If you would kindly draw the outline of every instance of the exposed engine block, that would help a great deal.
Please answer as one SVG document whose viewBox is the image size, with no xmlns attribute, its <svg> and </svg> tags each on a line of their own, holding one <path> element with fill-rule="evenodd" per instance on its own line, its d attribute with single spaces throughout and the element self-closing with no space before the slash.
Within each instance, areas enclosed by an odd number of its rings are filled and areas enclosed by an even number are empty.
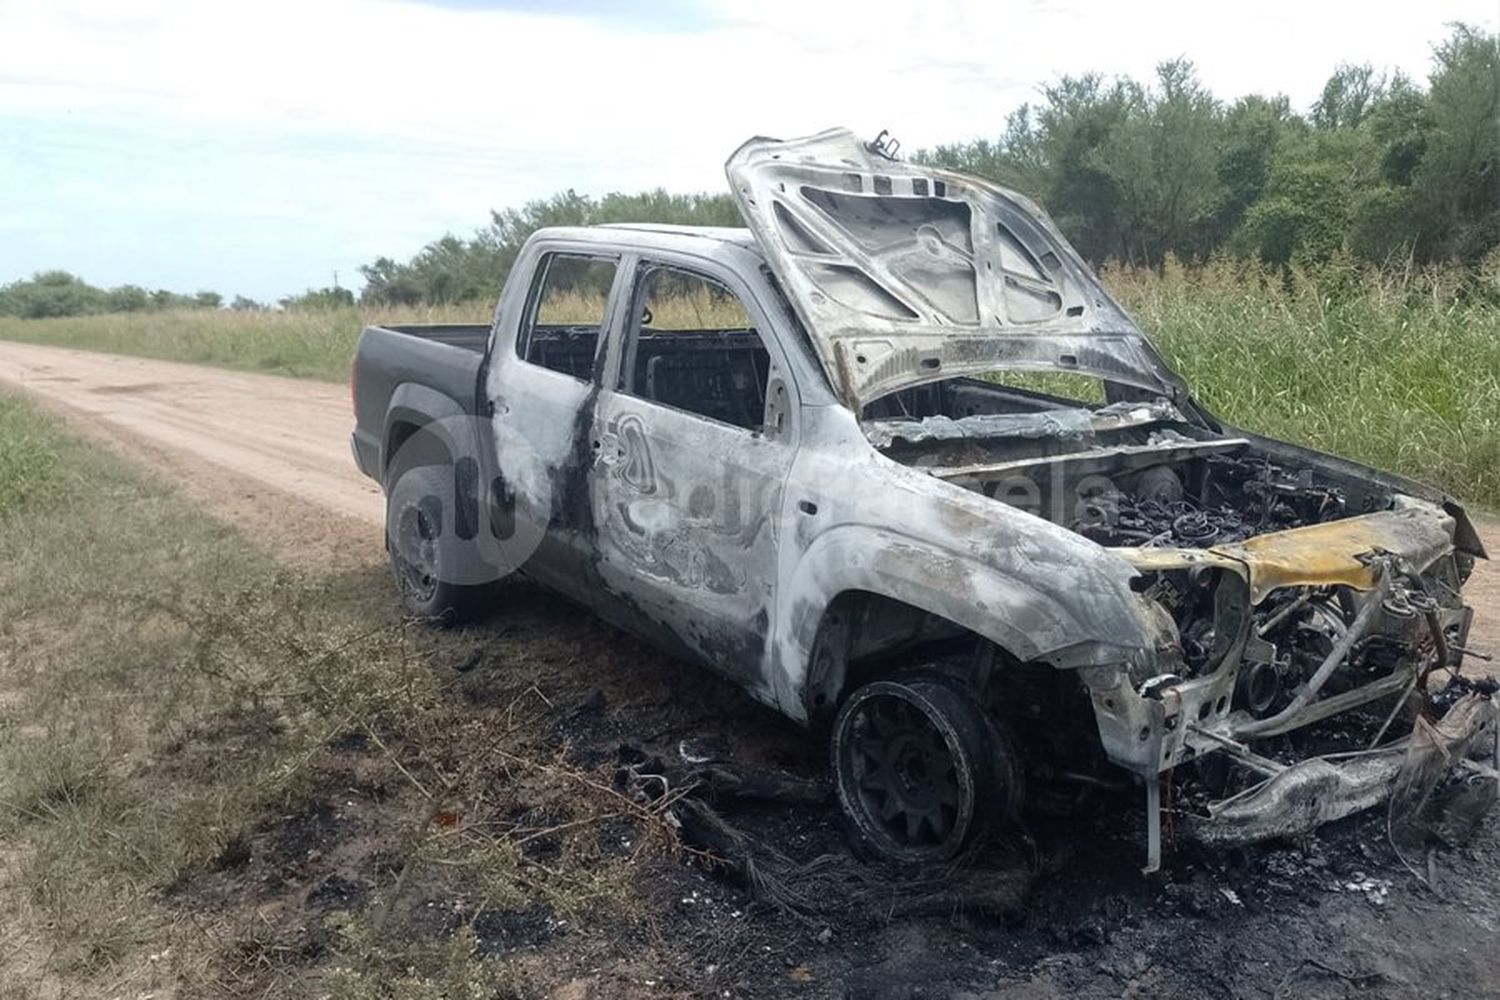
<svg viewBox="0 0 1500 1000">
<path fill-rule="evenodd" d="M 1086 499 L 1072 529 L 1104 545 L 1203 547 L 1242 541 L 1255 535 L 1339 518 L 1345 511 L 1344 498 L 1336 488 L 1314 486 L 1310 475 L 1297 475 L 1271 463 L 1216 456 L 1208 461 L 1205 481 L 1197 492 L 1203 501 L 1190 498 L 1178 473 L 1168 466 L 1156 466 L 1138 475 L 1125 491 L 1102 492 Z"/>
</svg>

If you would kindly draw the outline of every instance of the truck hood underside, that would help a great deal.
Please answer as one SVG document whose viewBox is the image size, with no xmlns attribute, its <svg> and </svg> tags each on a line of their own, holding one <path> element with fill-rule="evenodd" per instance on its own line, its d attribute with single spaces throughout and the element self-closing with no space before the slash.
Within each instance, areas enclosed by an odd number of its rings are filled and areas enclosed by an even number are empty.
<svg viewBox="0 0 1500 1000">
<path fill-rule="evenodd" d="M 1135 326 L 1040 209 L 1023 196 L 971 176 L 897 161 L 839 128 L 798 140 L 750 139 L 725 164 L 731 188 L 773 271 L 813 340 L 835 390 L 856 413 L 869 401 L 912 384 L 1000 369 L 1075 371 L 1128 383 L 1172 398 L 1178 386 Z"/>
</svg>

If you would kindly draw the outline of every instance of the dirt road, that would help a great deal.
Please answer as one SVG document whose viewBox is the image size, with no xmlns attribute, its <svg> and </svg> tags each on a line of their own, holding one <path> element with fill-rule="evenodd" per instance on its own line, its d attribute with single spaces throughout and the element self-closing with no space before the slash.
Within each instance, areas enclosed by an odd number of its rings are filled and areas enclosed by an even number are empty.
<svg viewBox="0 0 1500 1000">
<path fill-rule="evenodd" d="M 355 469 L 347 445 L 352 416 L 347 389 L 339 385 L 153 360 L 14 343 L 0 342 L 0 383 L 30 391 L 87 428 L 107 436 L 136 458 L 143 458 L 180 483 L 193 495 L 290 555 L 307 558 L 349 554 L 349 543 L 364 555 L 378 543 L 383 504 L 378 488 Z M 1500 653 L 1500 525 L 1488 522 L 1480 527 L 1496 562 L 1481 564 L 1465 593 L 1477 610 L 1472 645 Z"/>
<path fill-rule="evenodd" d="M 292 559 L 318 562 L 327 558 L 378 557 L 384 504 L 378 487 L 355 469 L 347 442 L 352 419 L 347 386 L 131 357 L 0 341 L 0 385 L 26 390 L 87 432 L 106 439 L 130 456 L 156 468 L 190 495 Z"/>
</svg>

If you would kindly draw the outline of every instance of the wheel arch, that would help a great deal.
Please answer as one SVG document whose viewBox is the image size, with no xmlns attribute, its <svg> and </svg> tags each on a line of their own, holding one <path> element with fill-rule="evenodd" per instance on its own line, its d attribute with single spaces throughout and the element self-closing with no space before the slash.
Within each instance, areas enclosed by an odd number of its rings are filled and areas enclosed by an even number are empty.
<svg viewBox="0 0 1500 1000">
<path fill-rule="evenodd" d="M 971 557 L 923 545 L 908 538 L 883 536 L 859 530 L 825 542 L 802 558 L 803 576 L 794 583 L 795 600 L 790 629 L 790 699 L 803 718 L 814 719 L 835 710 L 850 681 L 849 663 L 880 655 L 881 641 L 870 643 L 869 622 L 896 632 L 911 626 L 904 638 L 886 637 L 886 645 L 905 652 L 929 639 L 935 642 L 965 636 L 989 641 L 1010 658 L 1022 662 L 1052 659 L 1062 650 L 1094 642 L 1090 629 L 1053 597 L 1025 583 L 996 572 Z"/>
<path fill-rule="evenodd" d="M 401 384 L 393 393 L 387 410 L 381 450 L 380 467 L 383 481 L 398 463 L 407 467 L 425 464 L 453 464 L 468 450 L 455 438 L 452 425 L 454 418 L 463 418 L 467 416 L 460 405 L 450 397 L 427 386 L 409 382 Z"/>
</svg>

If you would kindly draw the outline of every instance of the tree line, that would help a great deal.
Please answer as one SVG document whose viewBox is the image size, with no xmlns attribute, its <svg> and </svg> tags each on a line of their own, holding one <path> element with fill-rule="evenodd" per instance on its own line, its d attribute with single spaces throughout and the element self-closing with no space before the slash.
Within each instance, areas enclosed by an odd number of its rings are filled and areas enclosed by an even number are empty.
<svg viewBox="0 0 1500 1000">
<path fill-rule="evenodd" d="M 0 315 L 31 319 L 100 314 L 193 309 L 247 311 L 267 309 L 268 305 L 238 294 L 226 304 L 224 296 L 214 291 L 199 291 L 191 295 L 127 284 L 110 288 L 94 286 L 67 271 L 55 270 L 36 273 L 30 278 L 0 286 Z M 286 309 L 354 307 L 356 298 L 350 289 L 331 287 L 320 289 L 310 289 L 303 293 L 282 298 L 277 305 Z"/>
<path fill-rule="evenodd" d="M 527 238 L 539 228 L 554 226 L 586 226 L 628 222 L 645 222 L 707 226 L 743 226 L 737 205 L 728 194 L 672 194 L 662 189 L 634 194 L 614 192 L 597 199 L 568 190 L 545 199 L 534 200 L 521 207 L 491 213 L 491 222 L 466 239 L 449 234 L 429 244 L 406 263 L 383 256 L 359 269 L 366 280 L 363 300 L 384 304 L 443 304 L 495 297 Z"/>
<path fill-rule="evenodd" d="M 1188 59 L 1165 61 L 1148 81 L 1088 74 L 1061 78 L 1007 117 L 998 135 L 919 151 L 917 162 L 963 170 L 1019 190 L 1040 202 L 1088 261 L 1154 267 L 1227 255 L 1282 266 L 1314 266 L 1341 256 L 1380 266 L 1451 262 L 1473 266 L 1500 247 L 1500 36 L 1459 24 L 1435 48 L 1425 86 L 1400 73 L 1384 74 L 1367 65 L 1339 65 L 1310 109 L 1297 111 L 1285 96 L 1252 95 L 1225 102 L 1209 92 Z M 570 190 L 498 212 L 469 238 L 447 234 L 405 261 L 383 256 L 363 266 L 363 302 L 378 305 L 438 305 L 494 298 L 526 239 L 540 227 L 639 222 L 735 226 L 743 223 L 729 194 L 674 194 L 659 190 L 592 197 Z M 31 316 L 155 308 L 220 308 L 223 299 L 211 291 L 189 296 L 137 288 L 96 289 L 63 272 L 51 272 L 0 288 L 0 314 Z M 351 291 L 325 287 L 280 300 L 285 309 L 354 305 Z M 230 308 L 258 308 L 260 304 L 236 296 Z"/>
<path fill-rule="evenodd" d="M 31 278 L 0 286 L 0 315 L 28 318 L 41 318 L 113 312 L 132 312 L 175 309 L 217 309 L 223 306 L 223 298 L 218 292 L 204 291 L 190 296 L 161 289 L 151 290 L 135 285 L 124 285 L 107 289 L 93 286 L 67 271 L 47 271 L 38 273 Z"/>
<path fill-rule="evenodd" d="M 1434 49 L 1433 70 L 1425 89 L 1401 74 L 1381 75 L 1368 65 L 1338 67 L 1307 114 L 1295 113 L 1285 97 L 1248 96 L 1225 104 L 1204 88 L 1190 62 L 1180 59 L 1161 64 L 1150 83 L 1089 75 L 1065 78 L 1044 90 L 1040 101 L 1014 111 L 1000 136 L 923 151 L 920 160 L 987 176 L 1040 199 L 1085 258 L 1159 267 L 1169 255 L 1192 262 L 1223 252 L 1275 264 L 1316 264 L 1342 252 L 1369 262 L 1478 261 L 1500 241 L 1500 38 L 1460 25 Z"/>
</svg>

